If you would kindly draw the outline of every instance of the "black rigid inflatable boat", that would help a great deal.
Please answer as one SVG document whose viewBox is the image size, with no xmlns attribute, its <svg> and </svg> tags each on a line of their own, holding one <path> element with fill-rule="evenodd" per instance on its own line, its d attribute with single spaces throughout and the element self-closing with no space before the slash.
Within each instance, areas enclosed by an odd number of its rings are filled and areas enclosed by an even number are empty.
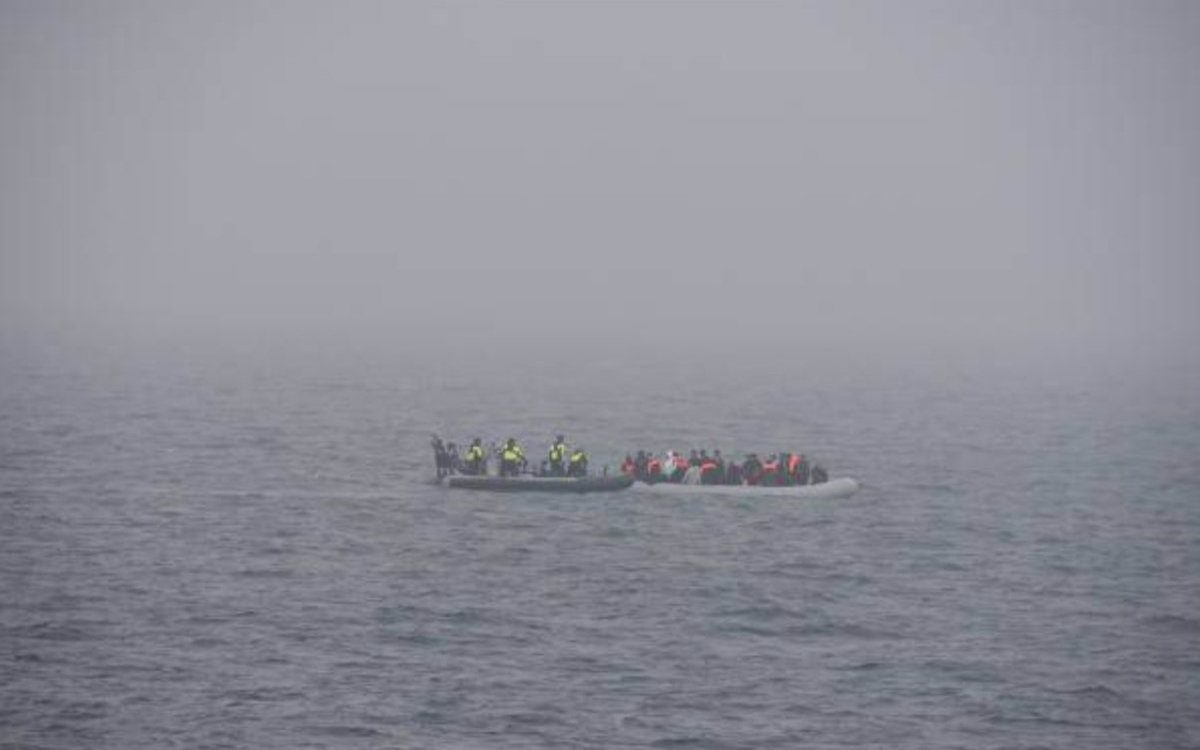
<svg viewBox="0 0 1200 750">
<path fill-rule="evenodd" d="M 453 475 L 444 479 L 445 486 L 455 489 L 479 490 L 505 492 L 542 492 L 567 493 L 611 492 L 627 489 L 633 484 L 633 478 L 623 475 L 575 477 L 542 477 L 529 475 L 512 477 Z"/>
</svg>

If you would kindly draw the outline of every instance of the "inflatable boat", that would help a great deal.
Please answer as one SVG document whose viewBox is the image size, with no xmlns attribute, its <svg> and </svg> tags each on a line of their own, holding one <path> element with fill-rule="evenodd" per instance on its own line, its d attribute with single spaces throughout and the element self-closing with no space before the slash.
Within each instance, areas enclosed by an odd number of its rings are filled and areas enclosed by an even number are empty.
<svg viewBox="0 0 1200 750">
<path fill-rule="evenodd" d="M 753 497 L 759 496 L 825 499 L 833 499 L 850 497 L 858 491 L 860 486 L 858 482 L 851 478 L 840 478 L 818 484 L 785 486 L 732 485 L 714 485 L 660 482 L 656 483 L 635 482 L 635 491 L 657 494 L 666 494 L 684 496 L 704 496 L 711 495 Z"/>
<path fill-rule="evenodd" d="M 537 492 L 570 493 L 611 492 L 627 489 L 633 485 L 633 478 L 623 475 L 577 477 L 544 477 L 529 475 L 511 477 L 452 475 L 443 480 L 444 485 L 454 489 L 477 490 L 504 492 Z"/>
</svg>

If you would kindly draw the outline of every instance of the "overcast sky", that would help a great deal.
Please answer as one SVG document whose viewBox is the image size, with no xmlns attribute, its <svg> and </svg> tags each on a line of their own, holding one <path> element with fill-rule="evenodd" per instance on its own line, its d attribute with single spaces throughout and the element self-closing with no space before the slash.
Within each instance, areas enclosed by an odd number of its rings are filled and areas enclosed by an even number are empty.
<svg viewBox="0 0 1200 750">
<path fill-rule="evenodd" d="M 696 338 L 1026 340 L 1123 347 L 1140 340 L 1166 350 L 1200 345 L 1200 2 L 1075 2 L 73 2 L 0 0 L 0 329 L 20 334 L 325 336 L 400 341 L 425 339 Z"/>
</svg>

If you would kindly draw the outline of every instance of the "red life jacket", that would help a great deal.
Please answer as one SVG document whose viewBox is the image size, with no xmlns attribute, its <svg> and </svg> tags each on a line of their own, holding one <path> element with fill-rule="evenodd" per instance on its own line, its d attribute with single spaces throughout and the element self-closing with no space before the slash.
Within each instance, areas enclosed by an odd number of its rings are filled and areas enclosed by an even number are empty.
<svg viewBox="0 0 1200 750">
<path fill-rule="evenodd" d="M 701 463 L 700 467 L 702 473 L 715 469 L 716 465 L 715 461 L 710 459 L 706 459 Z"/>
<path fill-rule="evenodd" d="M 647 463 L 647 474 L 650 476 L 655 476 L 661 473 L 661 462 L 656 458 L 651 457 Z"/>
<path fill-rule="evenodd" d="M 763 468 L 763 473 L 777 472 L 779 467 L 777 462 L 765 462 L 762 464 Z"/>
<path fill-rule="evenodd" d="M 621 466 L 620 469 L 623 474 L 629 475 L 633 475 L 635 470 L 634 462 L 630 461 L 624 461 Z"/>
<path fill-rule="evenodd" d="M 787 470 L 789 474 L 795 476 L 800 459 L 799 455 L 793 453 L 789 458 L 787 464 Z"/>
</svg>

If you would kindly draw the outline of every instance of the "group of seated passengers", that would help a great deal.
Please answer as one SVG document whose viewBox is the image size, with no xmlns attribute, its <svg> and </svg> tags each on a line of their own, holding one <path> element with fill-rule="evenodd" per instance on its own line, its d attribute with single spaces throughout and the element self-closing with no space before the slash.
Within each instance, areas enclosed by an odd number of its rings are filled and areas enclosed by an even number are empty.
<svg viewBox="0 0 1200 750">
<path fill-rule="evenodd" d="M 764 461 L 754 453 L 747 454 L 744 462 L 726 461 L 717 449 L 710 457 L 706 450 L 693 450 L 688 458 L 669 450 L 663 460 L 650 453 L 639 451 L 635 456 L 627 454 L 621 466 L 621 471 L 637 480 L 649 483 L 666 482 L 691 484 L 781 486 L 820 484 L 828 481 L 828 473 L 818 464 L 810 464 L 803 454 L 786 452 L 771 455 Z"/>
</svg>

